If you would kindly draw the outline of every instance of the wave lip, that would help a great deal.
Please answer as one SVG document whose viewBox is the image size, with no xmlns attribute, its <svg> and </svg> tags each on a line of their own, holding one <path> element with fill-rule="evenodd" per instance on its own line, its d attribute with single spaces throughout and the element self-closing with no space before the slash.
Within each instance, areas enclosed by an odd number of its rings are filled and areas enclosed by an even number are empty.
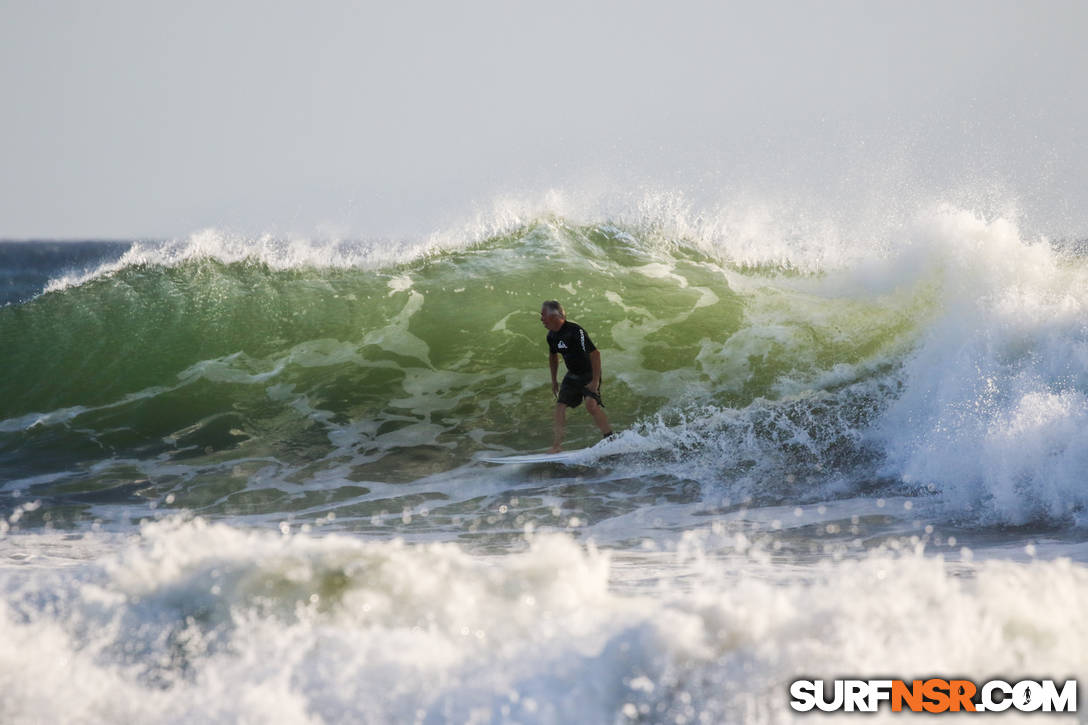
<svg viewBox="0 0 1088 725">
<path fill-rule="evenodd" d="M 624 236 L 645 251 L 666 251 L 686 246 L 709 258 L 734 267 L 756 269 L 785 269 L 809 273 L 844 269 L 871 258 L 884 256 L 884 246 L 843 233 L 832 219 L 818 219 L 808 210 L 747 198 L 703 210 L 679 192 L 650 190 L 620 198 L 591 194 L 573 194 L 554 189 L 536 196 L 501 195 L 464 220 L 415 239 L 361 239 L 291 236 L 268 233 L 253 236 L 215 228 L 203 229 L 181 238 L 164 241 L 136 241 L 118 258 L 93 267 L 67 271 L 49 278 L 43 291 L 61 291 L 133 267 L 170 267 L 201 260 L 213 260 L 223 264 L 256 263 L 277 270 L 300 269 L 388 269 L 431 256 L 460 251 L 513 236 L 537 226 L 572 229 L 594 227 Z"/>
<path fill-rule="evenodd" d="M 429 239 L 417 242 L 367 241 L 323 239 L 287 238 L 267 234 L 254 238 L 210 228 L 177 240 L 136 242 L 119 258 L 102 264 L 94 268 L 55 276 L 46 283 L 43 292 L 62 291 L 134 267 L 175 267 L 196 261 L 213 260 L 223 264 L 260 264 L 274 270 L 305 269 L 375 269 L 404 263 L 439 250 L 438 246 Z"/>
</svg>

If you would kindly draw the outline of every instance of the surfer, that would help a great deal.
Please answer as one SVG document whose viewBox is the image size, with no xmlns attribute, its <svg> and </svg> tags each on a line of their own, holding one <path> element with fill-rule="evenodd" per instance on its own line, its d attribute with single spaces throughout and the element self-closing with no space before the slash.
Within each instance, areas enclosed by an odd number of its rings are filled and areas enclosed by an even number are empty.
<svg viewBox="0 0 1088 725">
<path fill-rule="evenodd" d="M 564 309 L 558 301 L 550 300 L 542 304 L 540 315 L 542 324 L 548 329 L 549 362 L 553 393 L 557 402 L 554 415 L 554 438 L 550 453 L 560 452 L 565 430 L 566 409 L 579 406 L 584 400 L 589 413 L 605 439 L 612 435 L 611 427 L 604 411 L 600 393 L 601 375 L 601 360 L 599 352 L 584 329 L 575 323 L 566 320 Z M 563 356 L 567 372 L 560 385 L 557 379 L 559 354 Z"/>
</svg>

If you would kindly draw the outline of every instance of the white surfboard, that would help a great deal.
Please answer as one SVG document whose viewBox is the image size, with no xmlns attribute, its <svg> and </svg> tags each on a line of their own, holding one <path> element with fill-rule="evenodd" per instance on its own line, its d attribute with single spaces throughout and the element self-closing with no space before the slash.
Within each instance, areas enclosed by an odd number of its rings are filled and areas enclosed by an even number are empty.
<svg viewBox="0 0 1088 725">
<path fill-rule="evenodd" d="M 517 455 L 496 457 L 481 457 L 479 461 L 498 464 L 520 464 L 543 463 L 571 463 L 577 461 L 588 449 L 579 449 L 568 451 L 562 451 L 558 453 L 548 453 Z"/>
</svg>

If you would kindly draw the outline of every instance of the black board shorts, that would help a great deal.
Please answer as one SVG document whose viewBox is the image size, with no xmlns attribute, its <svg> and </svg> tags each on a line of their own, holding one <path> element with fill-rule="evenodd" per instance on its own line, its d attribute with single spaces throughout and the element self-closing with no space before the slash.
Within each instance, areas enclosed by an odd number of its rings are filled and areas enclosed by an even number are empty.
<svg viewBox="0 0 1088 725">
<path fill-rule="evenodd" d="M 578 407 L 586 397 L 594 398 L 603 408 L 603 403 L 600 397 L 600 385 L 596 395 L 585 388 L 593 380 L 591 375 L 578 375 L 567 373 L 561 383 L 558 395 L 557 402 L 572 408 Z"/>
</svg>

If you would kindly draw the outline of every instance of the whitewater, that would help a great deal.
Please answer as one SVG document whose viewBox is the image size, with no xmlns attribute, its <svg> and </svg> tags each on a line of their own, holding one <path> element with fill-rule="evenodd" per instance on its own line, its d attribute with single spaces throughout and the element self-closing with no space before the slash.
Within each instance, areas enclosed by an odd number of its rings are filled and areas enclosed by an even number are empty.
<svg viewBox="0 0 1088 725">
<path fill-rule="evenodd" d="M 967 676 L 972 681 L 1088 677 L 1088 262 L 1082 241 L 1029 235 L 1013 215 L 936 203 L 867 227 L 752 203 L 701 210 L 676 195 L 648 196 L 622 208 L 577 208 L 554 194 L 532 202 L 503 200 L 468 223 L 416 239 L 381 241 L 244 236 L 214 229 L 166 241 L 0 244 L 0 722 L 790 722 L 800 718 L 789 708 L 788 683 L 802 678 Z M 619 433 L 571 465 L 492 466 L 480 457 L 542 450 L 549 444 L 552 402 L 540 302 L 557 298 L 601 349 L 608 416 Z M 591 446 L 600 435 L 581 409 L 568 416 L 568 448 Z"/>
</svg>

